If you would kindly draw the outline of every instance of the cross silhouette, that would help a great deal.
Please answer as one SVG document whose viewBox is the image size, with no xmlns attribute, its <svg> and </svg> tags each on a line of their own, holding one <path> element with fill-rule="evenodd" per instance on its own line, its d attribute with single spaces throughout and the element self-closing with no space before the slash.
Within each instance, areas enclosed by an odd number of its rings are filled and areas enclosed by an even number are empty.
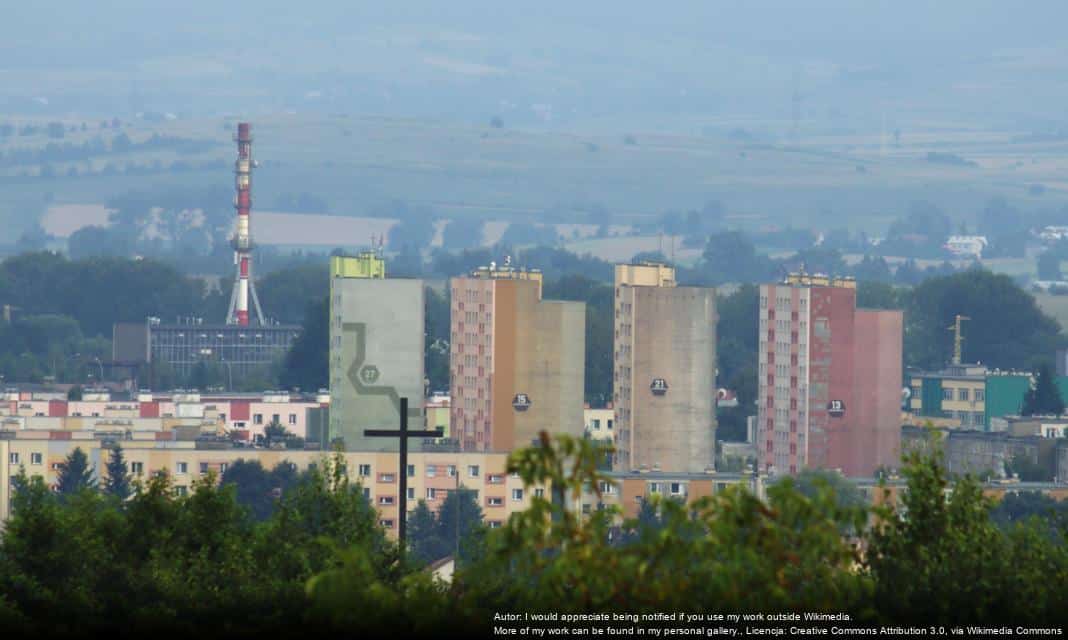
<svg viewBox="0 0 1068 640">
<path fill-rule="evenodd" d="M 411 431 L 408 428 L 408 397 L 399 397 L 400 423 L 400 430 L 390 430 L 368 429 L 364 431 L 365 437 L 379 437 L 394 438 L 399 440 L 399 480 L 400 486 L 398 536 L 401 552 L 405 550 L 406 535 L 407 501 L 408 438 L 417 437 L 426 437 L 439 438 L 444 436 L 443 429 Z"/>
</svg>

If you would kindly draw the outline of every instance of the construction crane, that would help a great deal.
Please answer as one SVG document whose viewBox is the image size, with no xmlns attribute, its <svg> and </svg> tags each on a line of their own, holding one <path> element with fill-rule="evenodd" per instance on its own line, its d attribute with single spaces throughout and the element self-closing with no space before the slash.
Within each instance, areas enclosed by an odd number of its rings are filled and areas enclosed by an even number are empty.
<svg viewBox="0 0 1068 640">
<path fill-rule="evenodd" d="M 962 344 L 964 339 L 962 333 L 962 321 L 970 320 L 971 318 L 960 314 L 956 314 L 954 324 L 948 327 L 948 330 L 954 332 L 954 348 L 952 364 L 957 365 L 962 364 Z"/>
</svg>

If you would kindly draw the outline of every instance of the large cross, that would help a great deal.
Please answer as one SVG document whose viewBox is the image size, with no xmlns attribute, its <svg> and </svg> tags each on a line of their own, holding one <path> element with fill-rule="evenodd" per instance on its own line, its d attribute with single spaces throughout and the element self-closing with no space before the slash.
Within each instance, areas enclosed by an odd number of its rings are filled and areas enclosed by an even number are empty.
<svg viewBox="0 0 1068 640">
<path fill-rule="evenodd" d="M 399 439 L 400 488 L 398 537 L 401 553 L 405 551 L 406 534 L 407 500 L 408 438 L 417 437 L 428 438 L 440 438 L 444 436 L 443 429 L 412 431 L 408 430 L 408 397 L 399 397 L 400 425 L 400 430 L 388 430 L 368 429 L 364 431 L 365 437 L 385 437 Z"/>
</svg>

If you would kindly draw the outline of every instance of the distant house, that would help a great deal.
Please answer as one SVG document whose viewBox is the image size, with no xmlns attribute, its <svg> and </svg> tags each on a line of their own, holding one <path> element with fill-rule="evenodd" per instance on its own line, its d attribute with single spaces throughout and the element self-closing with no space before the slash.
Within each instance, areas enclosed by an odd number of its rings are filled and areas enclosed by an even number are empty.
<svg viewBox="0 0 1068 640">
<path fill-rule="evenodd" d="M 964 257 L 981 257 L 983 251 L 986 247 L 988 243 L 985 236 L 950 236 L 945 243 L 944 248 L 955 256 Z"/>
<path fill-rule="evenodd" d="M 1064 238 L 1068 237 L 1068 226 L 1059 226 L 1051 225 L 1045 227 L 1037 234 L 1039 238 L 1045 242 L 1054 243 Z"/>
<path fill-rule="evenodd" d="M 431 564 L 425 569 L 436 578 L 447 584 L 451 584 L 455 568 L 455 561 L 452 555 L 439 559 Z"/>
</svg>

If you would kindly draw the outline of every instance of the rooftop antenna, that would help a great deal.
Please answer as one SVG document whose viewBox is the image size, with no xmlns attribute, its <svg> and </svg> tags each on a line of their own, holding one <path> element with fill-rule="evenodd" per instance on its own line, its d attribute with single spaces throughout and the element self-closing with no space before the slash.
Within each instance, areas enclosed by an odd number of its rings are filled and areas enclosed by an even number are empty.
<svg viewBox="0 0 1068 640">
<path fill-rule="evenodd" d="M 959 314 L 955 315 L 955 322 L 947 329 L 954 332 L 954 348 L 952 364 L 957 365 L 962 365 L 962 344 L 964 339 L 962 333 L 962 321 L 970 320 L 972 318 Z"/>
</svg>

